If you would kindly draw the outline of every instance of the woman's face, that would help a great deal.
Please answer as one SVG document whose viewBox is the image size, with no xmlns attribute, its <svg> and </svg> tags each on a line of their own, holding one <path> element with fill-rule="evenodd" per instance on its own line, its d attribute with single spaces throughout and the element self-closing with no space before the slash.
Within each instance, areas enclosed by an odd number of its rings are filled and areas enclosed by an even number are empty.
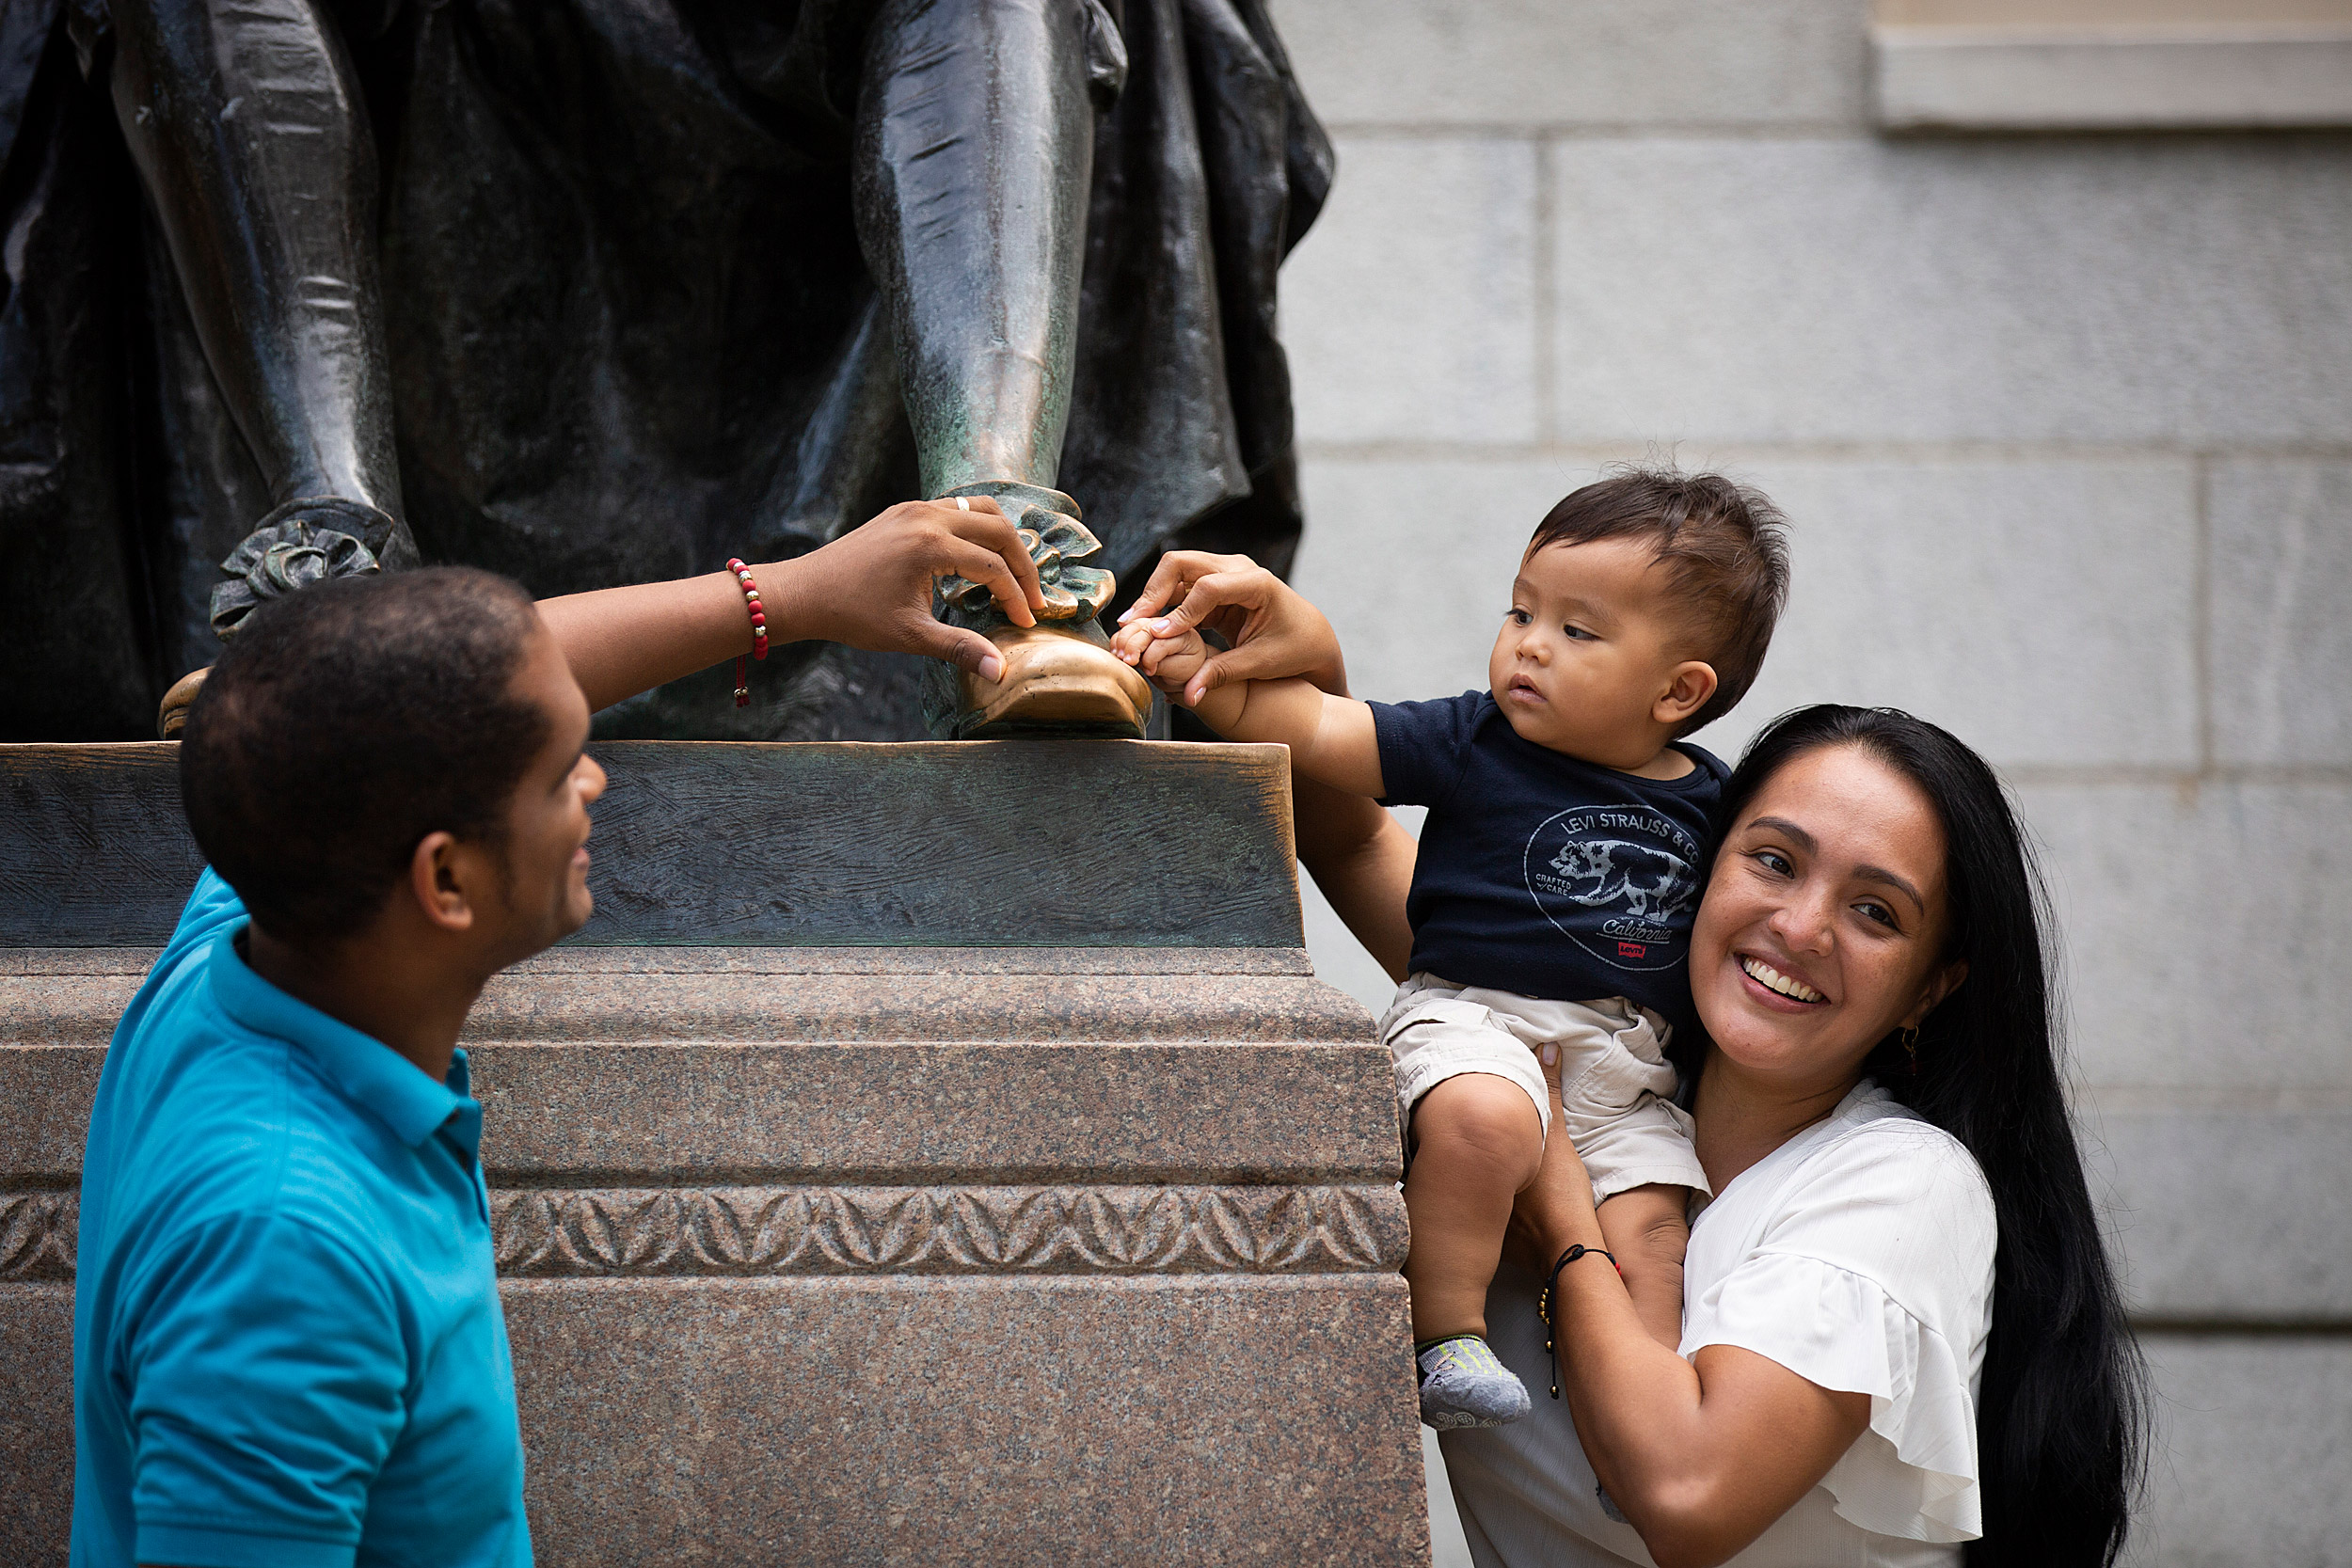
<svg viewBox="0 0 2352 1568">
<path fill-rule="evenodd" d="M 1691 978 L 1696 1009 L 1721 1053 L 1745 1071 L 1800 1091 L 1824 1091 L 1851 1084 L 1868 1052 L 1893 1028 L 1915 1025 L 1964 975 L 1964 965 L 1944 961 L 1947 934 L 1945 835 L 1927 797 L 1907 779 L 1860 748 L 1840 744 L 1800 754 L 1769 779 L 1729 829 L 1694 924 Z"/>
</svg>

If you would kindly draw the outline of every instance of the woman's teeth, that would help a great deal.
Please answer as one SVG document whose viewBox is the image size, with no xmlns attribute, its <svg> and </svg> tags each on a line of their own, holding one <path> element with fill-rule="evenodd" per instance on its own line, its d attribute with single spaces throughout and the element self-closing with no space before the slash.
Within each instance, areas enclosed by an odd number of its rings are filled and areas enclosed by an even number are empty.
<svg viewBox="0 0 2352 1568">
<path fill-rule="evenodd" d="M 1804 1003 L 1818 1003 L 1827 1000 L 1823 993 L 1754 958 L 1740 959 L 1742 970 L 1760 984 L 1776 992 Z"/>
</svg>

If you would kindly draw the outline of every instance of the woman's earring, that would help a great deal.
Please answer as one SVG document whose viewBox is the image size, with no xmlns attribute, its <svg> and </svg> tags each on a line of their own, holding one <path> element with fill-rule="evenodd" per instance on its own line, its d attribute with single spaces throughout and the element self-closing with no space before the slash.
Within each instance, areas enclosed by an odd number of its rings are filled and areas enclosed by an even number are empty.
<svg viewBox="0 0 2352 1568">
<path fill-rule="evenodd" d="M 1910 1072 L 1915 1076 L 1918 1070 L 1917 1041 L 1919 1032 L 1916 1026 L 1907 1026 L 1901 1030 L 1900 1040 L 1909 1061 Z"/>
</svg>

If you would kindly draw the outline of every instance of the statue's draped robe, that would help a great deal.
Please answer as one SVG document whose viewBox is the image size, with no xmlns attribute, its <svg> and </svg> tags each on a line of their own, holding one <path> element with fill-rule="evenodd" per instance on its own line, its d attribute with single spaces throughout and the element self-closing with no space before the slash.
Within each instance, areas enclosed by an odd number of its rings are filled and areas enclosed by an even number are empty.
<svg viewBox="0 0 2352 1568">
<path fill-rule="evenodd" d="M 544 596 L 801 552 L 918 489 L 889 334 L 851 218 L 851 132 L 872 0 L 350 0 L 329 7 L 362 85 L 381 170 L 380 253 L 405 515 L 425 559 L 493 567 Z M 217 653 L 204 617 L 216 563 L 272 505 L 204 360 L 106 99 L 109 41 L 100 0 L 7 0 L 0 29 L 0 740 L 146 737 L 162 687 Z M 1301 98 L 1259 0 L 1108 0 L 1130 63 L 1123 89 L 1100 119 L 1070 420 L 1058 485 L 1076 497 L 1128 594 L 1164 546 L 1244 549 L 1284 570 L 1299 531 L 1287 369 L 1274 332 L 1276 270 L 1328 188 L 1330 149 Z M 773 657 L 739 712 L 718 671 L 608 713 L 601 734 L 879 738 L 918 734 L 915 662 L 803 645 Z"/>
</svg>

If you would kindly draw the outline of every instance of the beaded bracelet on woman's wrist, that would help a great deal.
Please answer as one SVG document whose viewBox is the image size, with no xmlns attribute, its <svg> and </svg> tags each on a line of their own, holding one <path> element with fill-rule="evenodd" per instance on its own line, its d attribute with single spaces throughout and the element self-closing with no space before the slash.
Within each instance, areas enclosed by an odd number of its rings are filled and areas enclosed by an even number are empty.
<svg viewBox="0 0 2352 1568">
<path fill-rule="evenodd" d="M 1567 1248 L 1552 1267 L 1538 1298 L 1537 1310 L 1547 1331 L 1545 1351 L 1551 1360 L 1553 1373 L 1549 1395 L 1555 1401 L 1560 1398 L 1558 1354 L 1555 1347 L 1556 1334 L 1553 1329 L 1550 1308 L 1560 1273 L 1569 1264 L 1586 1256 L 1597 1256 L 1607 1259 L 1622 1279 L 1622 1270 L 1613 1254 L 1602 1248 L 1587 1246 L 1580 1243 Z"/>
</svg>

